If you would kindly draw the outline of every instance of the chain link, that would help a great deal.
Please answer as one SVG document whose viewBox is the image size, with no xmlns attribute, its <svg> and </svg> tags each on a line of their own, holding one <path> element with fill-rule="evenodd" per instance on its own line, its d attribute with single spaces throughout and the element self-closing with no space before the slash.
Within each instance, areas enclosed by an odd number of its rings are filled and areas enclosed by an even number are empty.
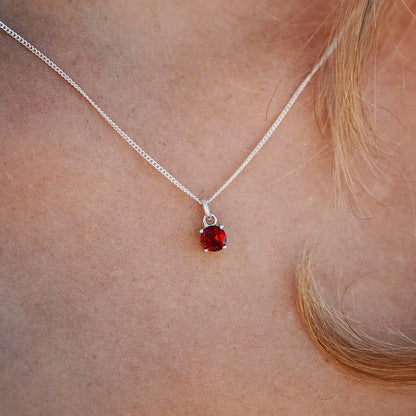
<svg viewBox="0 0 416 416">
<path fill-rule="evenodd" d="M 204 200 L 199 198 L 188 189 L 146 152 L 132 139 L 95 103 L 79 85 L 56 64 L 34 46 L 1 21 L 0 22 L 0 28 L 6 33 L 25 47 L 51 68 L 76 90 L 80 94 L 84 97 L 87 101 L 116 132 L 145 160 L 171 182 L 181 190 L 200 204 L 203 205 Z M 223 185 L 206 201 L 207 204 L 211 203 L 221 192 L 225 190 L 260 150 L 269 139 L 273 133 L 285 117 L 301 93 L 308 84 L 314 75 L 333 52 L 336 47 L 337 41 L 335 40 L 323 55 L 320 60 L 302 82 L 296 90 L 282 111 L 264 136 L 245 160 Z"/>
</svg>

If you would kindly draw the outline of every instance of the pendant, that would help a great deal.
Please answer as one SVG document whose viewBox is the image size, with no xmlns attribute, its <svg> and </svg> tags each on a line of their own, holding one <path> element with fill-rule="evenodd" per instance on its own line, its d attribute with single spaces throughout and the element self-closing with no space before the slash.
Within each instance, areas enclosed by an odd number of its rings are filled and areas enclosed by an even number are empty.
<svg viewBox="0 0 416 416">
<path fill-rule="evenodd" d="M 204 229 L 203 227 L 200 231 L 200 240 L 205 252 L 212 251 L 219 251 L 226 248 L 226 234 L 223 229 L 224 229 L 224 225 L 217 225 L 217 219 L 215 215 L 209 211 L 208 203 L 204 199 L 203 204 L 205 215 L 203 218 Z"/>
</svg>

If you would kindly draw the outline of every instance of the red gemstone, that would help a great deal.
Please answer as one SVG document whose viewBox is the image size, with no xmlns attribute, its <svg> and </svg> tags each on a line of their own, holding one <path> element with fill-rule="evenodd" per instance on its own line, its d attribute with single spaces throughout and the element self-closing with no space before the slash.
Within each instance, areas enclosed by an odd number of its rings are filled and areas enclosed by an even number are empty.
<svg viewBox="0 0 416 416">
<path fill-rule="evenodd" d="M 226 243 L 226 234 L 219 226 L 215 225 L 210 225 L 212 226 L 205 227 L 201 232 L 200 240 L 203 247 L 206 251 L 218 251 L 225 247 Z"/>
</svg>

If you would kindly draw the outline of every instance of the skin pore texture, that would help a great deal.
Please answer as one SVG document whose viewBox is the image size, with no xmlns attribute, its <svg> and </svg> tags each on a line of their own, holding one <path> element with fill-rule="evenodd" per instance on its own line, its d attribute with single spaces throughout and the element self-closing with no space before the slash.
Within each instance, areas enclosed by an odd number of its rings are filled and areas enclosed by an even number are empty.
<svg viewBox="0 0 416 416">
<path fill-rule="evenodd" d="M 228 233 L 228 249 L 219 253 L 204 253 L 198 241 L 203 209 L 159 174 L 122 141 L 79 95 L 39 60 L 7 36 L 0 34 L 1 233 L 0 414 L 11 415 L 277 415 L 281 416 L 326 415 L 411 416 L 416 414 L 415 392 L 365 384 L 340 373 L 322 357 L 303 330 L 296 315 L 294 283 L 296 264 L 305 244 L 318 241 L 320 249 L 317 279 L 329 303 L 340 306 L 367 331 L 388 341 L 400 330 L 411 335 L 416 316 L 414 305 L 416 260 L 415 243 L 416 120 L 415 38 L 413 25 L 405 37 L 392 40 L 388 56 L 380 56 L 366 92 L 382 148 L 390 156 L 376 176 L 363 175 L 379 202 L 373 202 L 369 219 L 353 221 L 335 204 L 330 140 L 317 129 L 314 111 L 314 82 L 306 89 L 271 140 L 232 185 L 210 205 Z M 0 19 L 39 48 L 71 75 L 112 119 L 197 196 L 208 197 L 218 189 L 261 138 L 314 62 L 326 40 L 323 32 L 308 42 L 338 3 L 334 1 L 226 1 L 39 1 L 0 1 Z"/>
</svg>

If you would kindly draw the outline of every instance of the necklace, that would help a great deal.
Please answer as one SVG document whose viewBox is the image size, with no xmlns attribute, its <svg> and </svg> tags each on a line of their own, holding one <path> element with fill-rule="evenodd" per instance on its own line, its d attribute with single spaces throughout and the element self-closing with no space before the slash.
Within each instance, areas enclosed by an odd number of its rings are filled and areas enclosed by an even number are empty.
<svg viewBox="0 0 416 416">
<path fill-rule="evenodd" d="M 334 51 L 337 44 L 337 39 L 330 45 L 321 58 L 305 78 L 298 87 L 283 109 L 264 136 L 259 142 L 248 156 L 222 186 L 208 199 L 201 199 L 196 196 L 147 153 L 116 124 L 87 94 L 79 85 L 56 64 L 34 46 L 0 20 L 0 27 L 4 32 L 17 41 L 35 55 L 58 74 L 80 94 L 84 97 L 87 101 L 112 128 L 145 160 L 158 171 L 167 179 L 203 207 L 204 212 L 203 223 L 203 227 L 200 231 L 200 238 L 202 246 L 205 251 L 217 251 L 226 248 L 226 242 L 227 238 L 223 225 L 217 223 L 217 218 L 210 210 L 209 205 L 220 193 L 226 189 L 270 138 L 275 130 L 283 120 L 299 96 L 315 74 Z"/>
</svg>

